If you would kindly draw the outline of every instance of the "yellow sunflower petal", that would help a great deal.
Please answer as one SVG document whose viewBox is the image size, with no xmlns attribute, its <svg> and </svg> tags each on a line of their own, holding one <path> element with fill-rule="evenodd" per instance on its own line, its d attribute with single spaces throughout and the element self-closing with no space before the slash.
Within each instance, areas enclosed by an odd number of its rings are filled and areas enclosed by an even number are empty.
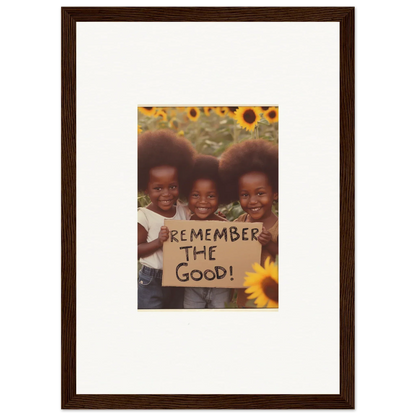
<svg viewBox="0 0 416 416">
<path fill-rule="evenodd" d="M 249 294 L 248 298 L 253 299 L 263 296 L 264 296 L 264 294 L 262 290 L 260 289 L 256 291 L 255 291 L 252 293 L 248 293 L 247 290 L 245 291 L 248 296 Z"/>
<path fill-rule="evenodd" d="M 247 295 L 247 299 L 254 299 L 258 297 L 259 296 L 255 293 L 250 294 L 248 297 Z"/>
<path fill-rule="evenodd" d="M 246 272 L 246 276 L 249 278 L 259 278 L 259 277 L 258 273 L 248 272 Z"/>
<path fill-rule="evenodd" d="M 272 270 L 271 276 L 277 283 L 278 281 L 278 268 L 276 264 L 275 268 L 274 266 Z"/>
<path fill-rule="evenodd" d="M 278 308 L 278 302 L 276 302 L 270 299 L 267 305 L 268 308 Z"/>
<path fill-rule="evenodd" d="M 265 306 L 267 303 L 269 299 L 264 295 L 262 295 L 258 297 L 254 302 L 257 306 L 257 307 L 261 308 Z"/>
<path fill-rule="evenodd" d="M 270 256 L 266 258 L 264 268 L 267 272 L 268 271 L 270 264 L 270 258 L 271 260 Z"/>
<path fill-rule="evenodd" d="M 267 276 L 267 272 L 266 271 L 260 264 L 256 263 L 252 266 L 255 271 L 262 276 Z"/>
<path fill-rule="evenodd" d="M 268 257 L 265 262 L 265 267 L 264 267 L 267 274 L 269 276 L 273 278 L 276 273 L 277 269 L 277 265 L 273 262 L 272 263 L 271 257 Z M 276 281 L 276 278 L 275 279 Z"/>
<path fill-rule="evenodd" d="M 251 293 L 256 295 L 256 297 L 262 294 L 263 292 L 261 287 L 260 286 L 258 287 L 251 287 L 246 289 L 245 292 L 245 293 L 249 294 Z"/>
<path fill-rule="evenodd" d="M 251 287 L 261 287 L 261 281 L 256 280 L 252 280 L 246 279 L 244 282 L 244 286 Z"/>
<path fill-rule="evenodd" d="M 256 281 L 245 280 L 244 285 L 245 286 L 247 286 L 253 288 L 261 288 L 261 280 L 260 282 Z"/>
<path fill-rule="evenodd" d="M 246 276 L 245 278 L 245 282 L 250 285 L 253 285 L 260 284 L 264 277 L 258 274 L 253 275 L 255 276 Z"/>
<path fill-rule="evenodd" d="M 251 293 L 255 292 L 258 288 L 260 286 L 255 286 L 251 285 L 246 289 L 245 290 L 246 293 Z"/>
<path fill-rule="evenodd" d="M 273 275 L 273 271 L 276 267 L 274 263 L 271 263 L 268 268 L 267 271 L 268 276 L 272 277 Z"/>
</svg>

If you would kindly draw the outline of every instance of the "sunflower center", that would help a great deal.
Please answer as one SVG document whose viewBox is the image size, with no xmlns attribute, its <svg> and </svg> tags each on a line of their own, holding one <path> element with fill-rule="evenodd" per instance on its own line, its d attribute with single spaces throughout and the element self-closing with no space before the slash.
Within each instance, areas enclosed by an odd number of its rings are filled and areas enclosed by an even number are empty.
<svg viewBox="0 0 416 416">
<path fill-rule="evenodd" d="M 270 277 L 266 277 L 262 282 L 262 288 L 265 295 L 270 299 L 276 302 L 278 302 L 278 285 L 276 281 Z"/>
<path fill-rule="evenodd" d="M 193 117 L 197 116 L 196 115 L 196 110 L 195 109 L 191 109 L 190 111 L 190 115 Z"/>
<path fill-rule="evenodd" d="M 234 113 L 237 109 L 239 107 L 228 107 L 230 111 Z"/>
<path fill-rule="evenodd" d="M 251 124 L 256 120 L 256 115 L 254 111 L 250 109 L 248 110 L 246 110 L 243 115 L 243 118 L 246 123 Z"/>
<path fill-rule="evenodd" d="M 275 118 L 276 117 L 276 113 L 273 109 L 272 111 L 270 111 L 268 115 L 269 115 L 270 118 Z"/>
<path fill-rule="evenodd" d="M 270 107 L 260 107 L 265 111 Z"/>
<path fill-rule="evenodd" d="M 152 107 L 143 107 L 147 110 L 151 110 L 154 108 Z"/>
</svg>

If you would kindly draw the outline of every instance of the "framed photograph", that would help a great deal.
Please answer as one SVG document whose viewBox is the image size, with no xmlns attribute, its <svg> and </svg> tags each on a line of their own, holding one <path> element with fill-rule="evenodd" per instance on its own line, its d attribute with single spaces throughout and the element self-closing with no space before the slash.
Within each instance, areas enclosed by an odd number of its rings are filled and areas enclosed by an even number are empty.
<svg viewBox="0 0 416 416">
<path fill-rule="evenodd" d="M 62 409 L 252 409 L 257 408 L 354 409 L 354 8 L 64 8 L 62 14 Z M 229 296 L 214 304 L 208 296 L 200 308 L 193 297 L 189 307 L 163 305 L 140 308 L 140 284 L 147 286 L 161 268 L 159 289 L 203 287 L 205 294 L 220 289 Z M 278 173 L 267 176 L 266 170 L 271 164 L 262 152 L 261 163 L 249 168 L 262 144 L 278 151 Z M 201 156 L 217 163 L 218 182 L 195 174 Z M 166 145 L 155 145 L 164 135 L 192 150 L 189 156 Z M 155 237 L 150 238 L 152 220 L 139 218 L 139 212 L 163 217 Z M 254 304 L 237 303 L 237 292 L 245 293 Z M 142 137 L 152 139 L 150 154 L 142 150 Z M 148 260 L 160 249 L 162 266 Z M 243 149 L 253 143 L 248 161 L 242 158 Z M 276 238 L 269 245 L 270 229 L 276 223 Z M 211 204 L 205 200 L 219 196 L 221 192 L 225 199 Z M 264 192 L 251 185 L 262 177 Z M 173 166 L 175 152 L 183 156 L 179 165 Z M 161 162 L 162 149 L 169 152 L 170 160 Z M 270 252 L 267 260 L 259 257 L 267 246 Z M 252 263 L 260 258 L 253 271 L 244 262 Z M 189 173 L 182 175 L 182 168 L 189 162 Z M 230 241 L 243 244 L 237 249 L 230 247 Z M 144 166 L 148 175 L 141 185 Z M 235 164 L 248 168 L 237 172 Z M 271 195 L 263 205 L 264 193 Z M 183 211 L 184 218 L 173 217 Z"/>
</svg>

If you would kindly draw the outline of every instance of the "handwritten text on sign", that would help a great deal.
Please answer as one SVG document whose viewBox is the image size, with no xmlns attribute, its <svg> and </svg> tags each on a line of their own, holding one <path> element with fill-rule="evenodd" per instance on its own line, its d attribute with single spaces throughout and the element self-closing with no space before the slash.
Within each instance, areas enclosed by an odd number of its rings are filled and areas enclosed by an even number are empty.
<svg viewBox="0 0 416 416">
<path fill-rule="evenodd" d="M 163 244 L 163 254 L 164 260 L 162 286 L 242 288 L 246 271 L 252 271 L 253 263 L 260 262 L 261 246 L 257 239 L 262 229 L 262 223 L 251 223 L 216 221 L 188 221 L 164 220 L 170 232 L 168 241 Z"/>
</svg>

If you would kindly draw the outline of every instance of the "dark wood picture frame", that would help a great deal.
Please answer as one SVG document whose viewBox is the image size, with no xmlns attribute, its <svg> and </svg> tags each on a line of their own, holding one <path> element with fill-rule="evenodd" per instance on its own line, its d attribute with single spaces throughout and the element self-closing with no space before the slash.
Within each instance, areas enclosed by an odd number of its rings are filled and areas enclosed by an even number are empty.
<svg viewBox="0 0 416 416">
<path fill-rule="evenodd" d="M 62 356 L 61 373 L 61 405 L 63 409 L 255 409 L 287 409 L 291 408 L 314 409 L 354 409 L 354 324 L 355 213 L 354 138 L 354 7 L 302 7 L 204 8 L 111 8 L 87 8 L 65 7 L 61 10 L 62 30 L 61 70 L 62 74 L 61 94 L 62 174 L 62 194 L 61 203 L 62 281 L 61 350 Z M 93 21 L 125 22 L 132 21 L 157 21 L 161 22 L 184 21 L 230 21 L 333 22 L 340 22 L 340 382 L 340 394 L 300 395 L 289 394 L 243 395 L 144 395 L 76 394 L 76 22 L 89 22 Z"/>
</svg>

